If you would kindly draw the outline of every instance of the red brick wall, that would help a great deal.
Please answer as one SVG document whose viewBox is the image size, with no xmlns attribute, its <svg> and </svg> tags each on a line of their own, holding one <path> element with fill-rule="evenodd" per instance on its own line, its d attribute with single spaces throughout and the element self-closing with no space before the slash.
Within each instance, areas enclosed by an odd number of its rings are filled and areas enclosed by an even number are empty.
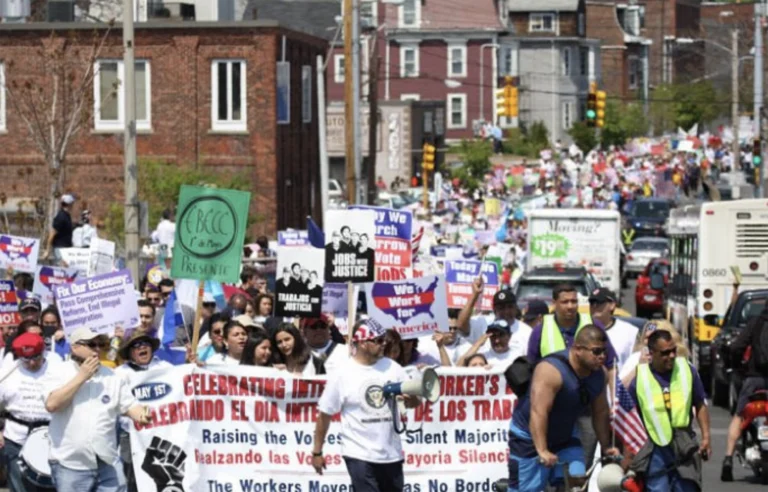
<svg viewBox="0 0 768 492">
<path fill-rule="evenodd" d="M 179 164 L 204 166 L 224 174 L 244 174 L 251 184 L 253 211 L 261 214 L 263 220 L 253 228 L 252 234 L 273 234 L 279 228 L 297 225 L 298 217 L 310 213 L 308 200 L 302 213 L 280 214 L 276 176 L 279 168 L 278 147 L 292 146 L 304 140 L 304 150 L 294 165 L 306 167 L 308 174 L 317 174 L 317 139 L 316 94 L 313 94 L 313 123 L 278 136 L 276 121 L 275 66 L 282 35 L 288 36 L 294 46 L 303 47 L 297 70 L 292 72 L 292 122 L 301 120 L 300 102 L 301 90 L 300 64 L 310 59 L 314 68 L 314 55 L 324 53 L 325 41 L 276 28 L 259 27 L 199 28 L 194 27 L 144 28 L 136 26 L 136 59 L 149 59 L 151 70 L 151 133 L 138 133 L 137 148 L 139 159 L 158 159 Z M 70 147 L 67 159 L 65 190 L 81 195 L 97 216 L 103 216 L 110 203 L 123 201 L 122 133 L 95 133 L 91 117 Z M 2 187 L 12 196 L 42 196 L 47 188 L 47 172 L 40 155 L 33 145 L 26 128 L 9 101 L 7 105 L 7 133 L 0 134 L 0 165 L 6 178 Z M 241 59 L 246 60 L 247 110 L 248 131 L 243 134 L 221 134 L 211 132 L 211 61 L 218 58 Z M 37 51 L 52 32 L 49 28 L 0 30 L 0 59 L 5 63 L 7 83 L 22 82 L 27 76 L 39 76 L 41 68 Z M 89 29 L 68 33 L 67 56 L 82 53 L 91 46 L 93 31 Z M 115 29 L 99 58 L 121 58 L 121 32 Z M 306 181 L 296 193 L 308 196 L 319 195 L 319 183 Z M 92 110 L 92 95 L 87 104 Z"/>
</svg>

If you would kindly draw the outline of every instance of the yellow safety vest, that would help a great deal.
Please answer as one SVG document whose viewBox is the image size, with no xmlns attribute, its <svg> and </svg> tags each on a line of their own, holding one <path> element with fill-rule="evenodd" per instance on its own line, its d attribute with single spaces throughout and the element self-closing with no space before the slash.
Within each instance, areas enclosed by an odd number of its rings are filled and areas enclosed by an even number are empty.
<svg viewBox="0 0 768 492">
<path fill-rule="evenodd" d="M 648 363 L 640 364 L 637 369 L 636 386 L 639 410 L 650 439 L 659 446 L 666 446 L 670 444 L 673 438 L 673 429 L 689 428 L 692 410 L 693 376 L 689 363 L 684 357 L 676 357 L 670 382 L 669 395 L 670 408 L 668 411 L 663 389 L 652 373 Z"/>
<path fill-rule="evenodd" d="M 565 340 L 555 319 L 555 314 L 544 315 L 542 326 L 542 331 L 540 345 L 540 352 L 542 358 L 552 353 L 561 351 L 566 349 L 566 345 Z M 579 323 L 576 334 L 586 325 L 592 324 L 591 316 L 587 314 L 579 313 Z"/>
</svg>

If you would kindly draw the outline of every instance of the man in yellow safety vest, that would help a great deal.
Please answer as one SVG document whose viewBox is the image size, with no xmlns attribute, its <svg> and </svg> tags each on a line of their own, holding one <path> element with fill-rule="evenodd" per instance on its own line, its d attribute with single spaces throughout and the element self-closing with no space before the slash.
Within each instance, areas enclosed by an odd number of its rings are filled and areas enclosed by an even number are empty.
<svg viewBox="0 0 768 492">
<path fill-rule="evenodd" d="M 648 339 L 651 362 L 640 364 L 634 380 L 630 383 L 629 392 L 636 403 L 642 421 L 648 435 L 648 441 L 634 458 L 631 468 L 645 475 L 645 490 L 649 492 L 693 492 L 701 490 L 701 463 L 693 452 L 697 451 L 705 461 L 711 452 L 709 412 L 706 405 L 704 388 L 697 371 L 685 358 L 676 356 L 676 344 L 668 331 L 657 330 Z M 691 426 L 694 407 L 701 432 L 701 443 L 696 445 L 694 432 Z"/>
</svg>

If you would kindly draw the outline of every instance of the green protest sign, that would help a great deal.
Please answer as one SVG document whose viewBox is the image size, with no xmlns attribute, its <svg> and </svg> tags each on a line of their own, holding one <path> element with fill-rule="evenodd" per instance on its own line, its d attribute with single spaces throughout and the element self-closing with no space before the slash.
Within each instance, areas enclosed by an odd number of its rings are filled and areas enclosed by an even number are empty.
<svg viewBox="0 0 768 492">
<path fill-rule="evenodd" d="M 176 227 L 171 270 L 172 277 L 177 278 L 204 280 L 215 280 L 228 283 L 236 283 L 239 277 L 242 251 L 251 193 L 240 191 L 182 185 L 176 215 Z"/>
</svg>

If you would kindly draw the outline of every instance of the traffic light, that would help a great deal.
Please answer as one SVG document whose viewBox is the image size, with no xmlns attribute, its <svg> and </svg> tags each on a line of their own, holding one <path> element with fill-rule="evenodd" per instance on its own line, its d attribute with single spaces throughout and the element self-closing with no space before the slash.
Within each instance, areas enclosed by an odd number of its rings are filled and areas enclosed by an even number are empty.
<svg viewBox="0 0 768 492">
<path fill-rule="evenodd" d="M 596 91 L 596 126 L 601 129 L 605 123 L 606 91 Z"/>
<path fill-rule="evenodd" d="M 762 162 L 762 147 L 760 138 L 755 138 L 753 141 L 752 160 L 754 166 L 761 166 Z"/>
<path fill-rule="evenodd" d="M 518 90 L 516 77 L 509 77 L 505 77 L 505 84 L 503 88 L 496 90 L 496 98 L 497 116 L 515 117 L 518 116 Z"/>
<path fill-rule="evenodd" d="M 591 82 L 589 92 L 587 103 L 586 118 L 586 122 L 588 127 L 592 127 L 596 126 L 597 106 L 597 87 L 595 82 Z"/>
<path fill-rule="evenodd" d="M 435 155 L 436 147 L 426 142 L 423 147 L 422 168 L 427 171 L 431 171 L 434 170 L 435 164 Z"/>
</svg>

